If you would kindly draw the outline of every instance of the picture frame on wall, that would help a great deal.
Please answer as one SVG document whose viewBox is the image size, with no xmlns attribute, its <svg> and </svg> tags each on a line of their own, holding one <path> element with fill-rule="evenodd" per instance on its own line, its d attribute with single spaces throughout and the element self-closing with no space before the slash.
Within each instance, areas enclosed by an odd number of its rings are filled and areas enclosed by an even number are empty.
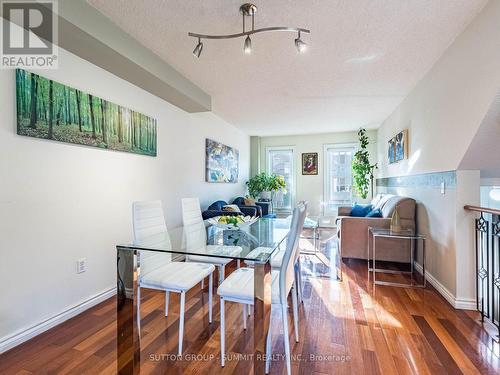
<svg viewBox="0 0 500 375">
<path fill-rule="evenodd" d="M 126 107 L 114 103 L 92 94 L 58 82 L 37 74 L 21 69 L 16 69 L 17 135 L 44 139 L 55 141 L 155 157 L 157 156 L 157 119 Z"/>
<path fill-rule="evenodd" d="M 302 175 L 318 175 L 318 153 L 302 153 Z"/>
<path fill-rule="evenodd" d="M 396 163 L 408 158 L 408 130 L 406 129 L 397 134 L 392 138 L 388 142 L 388 160 L 389 164 Z"/>
<path fill-rule="evenodd" d="M 205 173 L 206 182 L 213 183 L 238 183 L 239 165 L 239 151 L 234 148 L 213 140 L 207 138 L 206 141 L 206 175 Z"/>
</svg>

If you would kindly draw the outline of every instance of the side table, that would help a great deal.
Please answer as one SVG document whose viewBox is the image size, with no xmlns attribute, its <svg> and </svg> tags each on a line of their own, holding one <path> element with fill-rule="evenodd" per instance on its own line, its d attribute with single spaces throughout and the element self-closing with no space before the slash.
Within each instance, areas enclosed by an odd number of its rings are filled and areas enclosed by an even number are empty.
<svg viewBox="0 0 500 375">
<path fill-rule="evenodd" d="M 426 252 L 425 245 L 426 238 L 423 235 L 417 234 L 412 230 L 404 230 L 396 232 L 388 229 L 381 229 L 368 227 L 368 247 L 367 251 L 368 267 L 368 273 L 372 272 L 374 285 L 382 285 L 412 288 L 426 288 L 425 265 Z M 378 238 L 391 238 L 401 240 L 409 240 L 411 244 L 410 251 L 411 271 L 402 271 L 376 268 L 376 244 Z M 422 274 L 423 280 L 422 284 L 416 284 L 413 279 L 415 255 L 415 248 L 414 244 L 419 241 L 422 241 Z M 399 283 L 376 280 L 376 273 L 411 274 L 411 283 Z M 373 251 L 370 255 L 370 242 L 373 242 Z M 372 263 L 372 267 L 370 267 L 370 262 Z"/>
</svg>

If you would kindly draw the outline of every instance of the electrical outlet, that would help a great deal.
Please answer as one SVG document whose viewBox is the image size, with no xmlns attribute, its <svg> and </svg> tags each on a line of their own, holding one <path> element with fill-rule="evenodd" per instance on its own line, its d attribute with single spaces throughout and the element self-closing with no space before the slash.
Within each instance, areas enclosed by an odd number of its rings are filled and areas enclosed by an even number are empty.
<svg viewBox="0 0 500 375">
<path fill-rule="evenodd" d="M 78 274 L 86 272 L 87 268 L 87 262 L 86 258 L 81 258 L 77 260 L 77 269 L 76 271 Z"/>
</svg>

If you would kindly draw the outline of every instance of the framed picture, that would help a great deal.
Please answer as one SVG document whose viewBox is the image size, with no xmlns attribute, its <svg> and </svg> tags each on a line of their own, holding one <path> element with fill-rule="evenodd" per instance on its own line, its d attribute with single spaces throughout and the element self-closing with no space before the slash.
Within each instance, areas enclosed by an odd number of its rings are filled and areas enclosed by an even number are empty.
<svg viewBox="0 0 500 375">
<path fill-rule="evenodd" d="M 17 68 L 16 73 L 17 126 L 17 134 L 32 137 L 132 153 L 150 156 L 157 156 L 157 124 L 156 119 L 90 94 L 33 73 Z"/>
<path fill-rule="evenodd" d="M 318 173 L 318 153 L 302 153 L 302 175 L 317 175 Z"/>
<path fill-rule="evenodd" d="M 206 182 L 215 183 L 235 183 L 238 181 L 239 163 L 239 151 L 231 147 L 210 139 L 206 139 Z"/>
<path fill-rule="evenodd" d="M 388 158 L 389 164 L 396 163 L 400 161 L 408 158 L 408 130 L 406 129 L 397 134 L 397 135 L 388 141 Z"/>
</svg>

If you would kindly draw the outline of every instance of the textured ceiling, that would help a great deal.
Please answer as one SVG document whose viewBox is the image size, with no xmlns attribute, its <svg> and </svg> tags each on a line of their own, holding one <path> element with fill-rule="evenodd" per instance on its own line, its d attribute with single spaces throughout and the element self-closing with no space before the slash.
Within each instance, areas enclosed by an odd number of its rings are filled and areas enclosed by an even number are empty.
<svg viewBox="0 0 500 375">
<path fill-rule="evenodd" d="M 306 54 L 298 55 L 293 44 L 295 34 L 281 33 L 262 33 L 252 37 L 252 55 L 243 54 L 243 39 L 205 41 L 201 59 L 192 56 L 195 40 L 187 36 L 188 31 L 211 34 L 235 33 L 241 31 L 241 17 L 237 10 L 243 1 L 223 0 L 202 1 L 198 0 L 87 0 L 95 7 L 123 29 L 212 96 L 213 111 L 222 118 L 251 135 L 269 135 L 315 133 L 353 130 L 360 127 L 375 128 L 381 124 L 423 76 L 454 39 L 479 12 L 488 0 L 288 0 L 254 1 L 259 8 L 256 17 L 256 27 L 275 26 L 297 26 L 311 29 L 311 34 L 301 37 L 310 46 Z"/>
</svg>

